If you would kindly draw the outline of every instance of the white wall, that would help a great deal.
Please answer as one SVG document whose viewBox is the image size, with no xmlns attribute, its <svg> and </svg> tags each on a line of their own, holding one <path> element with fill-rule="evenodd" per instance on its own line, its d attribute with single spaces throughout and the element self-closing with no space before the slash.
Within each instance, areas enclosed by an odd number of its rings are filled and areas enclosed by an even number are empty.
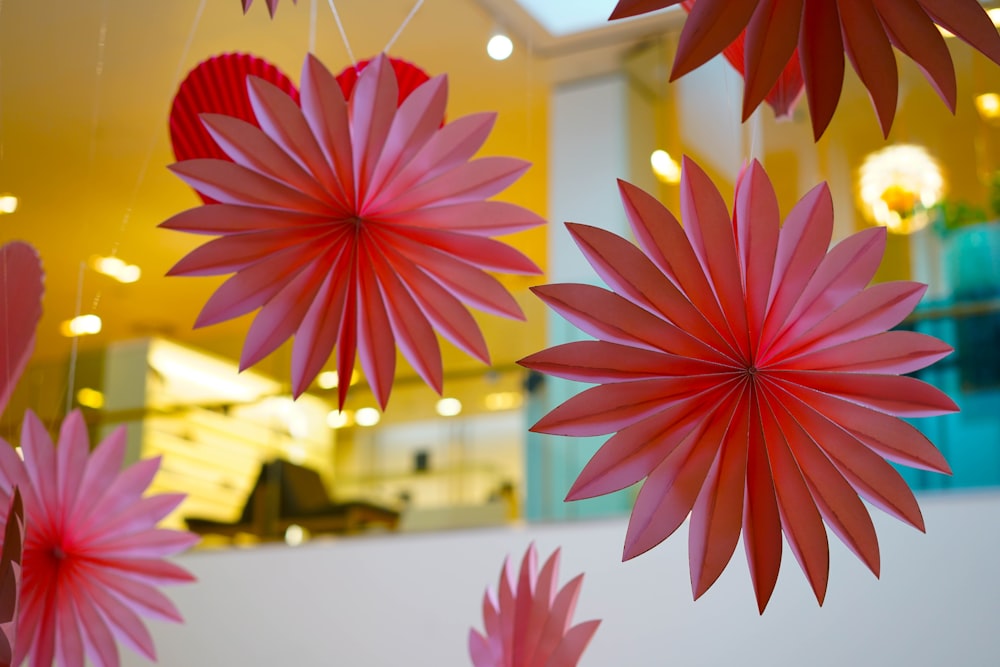
<svg viewBox="0 0 1000 667">
<path fill-rule="evenodd" d="M 677 535 L 647 555 L 624 565 L 619 560 L 626 522 L 619 520 L 444 533 L 358 538 L 303 546 L 192 553 L 179 560 L 200 578 L 199 584 L 169 589 L 187 619 L 186 626 L 152 623 L 161 663 L 171 667 L 268 666 L 469 666 L 465 648 L 469 625 L 478 625 L 483 587 L 495 582 L 505 553 L 519 555 L 535 539 L 544 558 L 556 546 L 563 546 L 562 583 L 582 570 L 587 574 L 575 620 L 604 619 L 580 667 L 765 665 L 772 666 L 1000 666 L 1000 494 L 969 494 L 921 498 L 929 534 L 922 534 L 887 517 L 875 516 L 882 546 L 882 581 L 877 581 L 839 542 L 833 545 L 830 586 L 825 606 L 819 609 L 793 557 L 788 552 L 772 602 L 762 618 L 757 614 L 742 550 L 717 584 L 698 603 L 691 603 L 686 560 L 686 535 Z M 147 664 L 129 653 L 124 665 Z"/>
</svg>

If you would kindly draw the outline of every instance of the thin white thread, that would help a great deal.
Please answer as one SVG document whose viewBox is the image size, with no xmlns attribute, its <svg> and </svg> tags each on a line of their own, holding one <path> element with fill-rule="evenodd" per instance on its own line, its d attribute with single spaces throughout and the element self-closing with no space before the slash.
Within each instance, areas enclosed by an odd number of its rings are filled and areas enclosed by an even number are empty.
<svg viewBox="0 0 1000 667">
<path fill-rule="evenodd" d="M 105 56 L 107 32 L 107 19 L 108 1 L 104 0 L 102 8 L 102 21 L 99 31 L 97 61 L 95 67 L 94 99 L 91 120 L 91 132 L 88 155 L 88 164 L 91 170 L 95 161 L 98 139 L 98 126 L 101 109 L 101 94 Z"/>
<path fill-rule="evenodd" d="M 357 70 L 357 60 L 354 55 L 352 50 L 343 25 L 335 4 L 334 0 L 328 0 L 328 4 L 332 12 L 341 37 L 353 67 Z"/>
<path fill-rule="evenodd" d="M 424 0 L 417 0 L 417 1 L 411 10 L 397 30 L 393 35 L 383 50 L 383 52 L 387 53 L 397 40 L 412 19 L 422 6 Z"/>
<path fill-rule="evenodd" d="M 144 158 L 138 171 L 137 179 L 132 191 L 115 240 L 110 253 L 110 257 L 116 257 L 125 231 L 128 227 L 133 210 L 141 188 L 144 183 L 157 143 L 160 138 L 162 130 L 158 127 L 151 135 Z M 174 73 L 173 81 L 179 81 L 190 50 L 193 44 L 194 38 L 208 0 L 201 0 L 193 20 Z M 101 298 L 101 292 L 98 291 L 94 299 L 92 310 L 96 310 Z"/>
<path fill-rule="evenodd" d="M 72 409 L 74 394 L 75 377 L 77 368 L 77 363 L 79 343 L 79 336 L 73 336 L 71 340 L 71 352 L 68 373 L 68 377 L 65 414 L 69 414 Z M 75 317 L 81 316 L 84 274 L 86 266 L 82 261 L 79 268 L 76 300 Z"/>
<path fill-rule="evenodd" d="M 309 53 L 315 54 L 316 50 L 317 20 L 317 0 L 311 0 L 310 5 L 310 19 L 308 43 L 309 45 Z"/>
</svg>

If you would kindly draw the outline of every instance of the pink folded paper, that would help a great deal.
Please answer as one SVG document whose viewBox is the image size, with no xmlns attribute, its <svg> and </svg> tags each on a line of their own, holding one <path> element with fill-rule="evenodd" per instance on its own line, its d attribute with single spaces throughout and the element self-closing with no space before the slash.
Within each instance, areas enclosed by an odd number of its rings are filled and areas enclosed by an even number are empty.
<svg viewBox="0 0 1000 667">
<path fill-rule="evenodd" d="M 276 11 L 279 0 L 266 0 L 266 2 L 270 16 L 273 18 Z M 254 0 L 241 0 L 244 14 L 249 10 Z M 293 2 L 297 2 L 297 0 L 292 0 Z"/>
<path fill-rule="evenodd" d="M 255 77 L 247 77 L 248 90 L 259 127 L 225 115 L 205 114 L 201 119 L 232 160 L 194 159 L 170 167 L 186 183 L 222 203 L 188 210 L 161 224 L 168 229 L 221 236 L 190 253 L 171 270 L 171 275 L 234 274 L 211 296 L 195 325 L 208 325 L 258 310 L 243 349 L 241 368 L 257 363 L 293 335 L 292 384 L 296 396 L 305 391 L 335 349 L 339 376 L 349 377 L 358 353 L 365 376 L 381 406 L 386 406 L 394 377 L 397 345 L 422 378 L 438 392 L 442 390 L 442 361 L 435 330 L 470 355 L 488 363 L 486 342 L 465 304 L 502 316 L 524 318 L 516 301 L 489 271 L 537 275 L 539 269 L 524 254 L 490 237 L 541 225 L 544 219 L 521 207 L 488 199 L 516 181 L 530 165 L 522 160 L 498 157 L 471 159 L 490 133 L 496 114 L 474 114 L 443 125 L 448 80 L 440 75 L 419 86 L 399 107 L 396 74 L 383 54 L 361 71 L 348 101 L 334 77 L 317 59 L 308 55 L 302 72 L 301 106 L 280 89 Z M 339 385 L 339 403 L 344 404 L 349 383 Z"/>
<path fill-rule="evenodd" d="M 584 468 L 567 496 L 570 501 L 614 492 L 645 480 L 632 512 L 623 555 L 629 560 L 671 536 L 690 514 L 689 546 L 692 587 L 696 599 L 711 586 L 729 562 L 742 532 L 759 609 L 763 612 L 778 576 L 783 533 L 822 604 L 827 586 L 829 555 L 824 521 L 877 576 L 880 553 L 874 528 L 860 496 L 922 531 L 923 522 L 917 502 L 900 475 L 883 459 L 938 472 L 951 472 L 941 453 L 916 429 L 897 417 L 938 416 L 958 409 L 944 393 L 914 378 L 898 376 L 928 366 L 952 350 L 934 337 L 892 330 L 916 306 L 926 286 L 908 281 L 869 286 L 885 249 L 885 228 L 871 228 L 849 237 L 827 252 L 833 228 L 833 204 L 825 183 L 802 198 L 781 226 L 775 192 L 762 167 L 754 161 L 738 180 L 732 217 L 717 189 L 697 165 L 685 158 L 681 184 L 682 226 L 657 200 L 630 184 L 619 184 L 625 211 L 639 246 L 598 228 L 568 223 L 571 234 L 594 269 L 614 291 L 581 284 L 548 285 L 534 290 L 550 307 L 597 340 L 561 344 L 520 361 L 525 367 L 580 382 L 599 383 L 552 410 L 532 428 L 537 432 L 573 436 L 613 434 Z"/>
<path fill-rule="evenodd" d="M 120 665 L 116 640 L 155 661 L 154 641 L 139 616 L 178 622 L 182 619 L 172 602 L 155 586 L 193 581 L 191 574 L 163 559 L 191 547 L 199 539 L 190 533 L 156 528 L 156 524 L 182 501 L 184 494 L 143 496 L 159 467 L 159 459 L 143 460 L 122 471 L 126 447 L 125 427 L 117 429 L 91 452 L 87 427 L 79 410 L 71 413 L 61 425 L 57 448 L 39 418 L 28 410 L 21 431 L 22 462 L 9 444 L 0 440 L 0 496 L 17 487 L 24 499 L 25 532 L 14 658 L 14 665 L 27 659 L 31 667 L 83 667 L 85 655 L 92 665 L 107 667 Z"/>
<path fill-rule="evenodd" d="M 23 505 L 19 492 L 15 487 L 9 506 L 2 547 L 0 547 L 0 667 L 11 667 L 13 659 L 13 648 L 15 644 L 17 612 L 20 586 L 24 530 Z"/>
<path fill-rule="evenodd" d="M 916 62 L 950 110 L 954 112 L 957 94 L 955 73 L 949 51 L 937 24 L 954 34 L 994 61 L 1000 64 L 1000 36 L 979 0 L 765 0 L 620 0 L 610 19 L 633 16 L 682 3 L 690 13 L 681 34 L 671 79 L 696 69 L 744 35 L 745 85 L 742 116 L 745 120 L 781 81 L 782 73 L 798 53 L 816 140 L 825 132 L 839 101 L 845 69 L 845 52 L 869 93 L 884 135 L 888 135 L 895 114 L 898 94 L 898 75 L 892 46 Z"/>
<path fill-rule="evenodd" d="M 24 242 L 14 241 L 0 247 L 0 415 L 6 408 L 17 382 L 24 371 L 34 349 L 35 332 L 42 315 L 42 298 L 44 293 L 43 272 L 39 256 L 33 247 Z"/>
<path fill-rule="evenodd" d="M 594 620 L 570 626 L 584 576 L 580 574 L 560 590 L 558 584 L 559 550 L 554 551 L 539 573 L 536 548 L 532 543 L 523 558 L 519 575 L 516 579 L 509 559 L 505 559 L 497 591 L 487 589 L 483 602 L 485 635 L 470 628 L 469 649 L 474 667 L 575 667 L 601 622 Z"/>
</svg>

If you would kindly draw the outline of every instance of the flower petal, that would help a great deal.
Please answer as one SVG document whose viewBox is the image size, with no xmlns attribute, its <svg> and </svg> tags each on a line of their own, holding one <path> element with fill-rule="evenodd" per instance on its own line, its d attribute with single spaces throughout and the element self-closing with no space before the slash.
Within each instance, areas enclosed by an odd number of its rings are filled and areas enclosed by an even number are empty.
<svg viewBox="0 0 1000 667">
<path fill-rule="evenodd" d="M 861 373 L 907 374 L 923 368 L 949 355 L 954 350 L 950 346 L 931 336 L 909 331 L 887 331 L 879 334 L 795 356 L 784 361 L 781 366 L 794 369 L 827 370 Z"/>
<path fill-rule="evenodd" d="M 764 100 L 777 83 L 782 73 L 796 49 L 798 32 L 802 19 L 804 0 L 761 0 L 755 9 L 752 17 L 746 27 L 745 38 L 745 65 L 744 76 L 745 82 L 742 117 L 744 122 Z"/>
<path fill-rule="evenodd" d="M 918 0 L 919 4 L 935 22 L 975 48 L 996 63 L 1000 64 L 1000 37 L 995 26 L 983 7 L 977 2 L 957 2 L 953 0 Z"/>
<path fill-rule="evenodd" d="M 803 386 L 819 392 L 831 394 L 896 416 L 909 417 L 935 416 L 959 411 L 958 406 L 944 393 L 931 385 L 914 378 L 904 376 L 868 374 L 862 379 L 851 373 L 824 371 L 787 371 L 780 374 L 780 385 L 796 395 L 802 395 L 797 386 Z"/>
<path fill-rule="evenodd" d="M 694 359 L 603 341 L 576 341 L 552 347 L 524 358 L 517 363 L 523 366 L 550 375 L 580 382 L 601 383 L 610 383 L 666 376 L 681 376 L 725 371 L 724 367 Z"/>
<path fill-rule="evenodd" d="M 760 0 L 699 0 L 693 7 L 681 33 L 671 75 L 671 82 L 676 79 L 703 64 L 718 54 L 737 38 L 749 21 Z"/>
<path fill-rule="evenodd" d="M 767 443 L 761 422 L 761 406 L 753 395 L 750 413 L 748 452 L 746 467 L 746 484 L 742 528 L 745 550 L 753 584 L 759 612 L 763 612 L 773 592 L 780 567 L 782 550 L 781 521 L 776 496 L 773 474 L 768 458 Z"/>
<path fill-rule="evenodd" d="M 842 90 L 845 67 L 844 47 L 841 30 L 841 20 L 837 2 L 805 2 L 798 48 L 815 140 L 819 140 L 827 128 L 839 102 Z"/>
<path fill-rule="evenodd" d="M 883 135 L 887 137 L 895 114 L 899 85 L 895 58 L 884 28 L 871 0 L 838 0 L 837 5 L 840 11 L 845 50 L 853 66 L 869 93 L 881 124 Z"/>
<path fill-rule="evenodd" d="M 951 112 L 955 112 L 957 93 L 956 76 L 952 59 L 944 38 L 916 0 L 874 0 L 873 2 L 892 44 L 917 63 Z"/>
</svg>

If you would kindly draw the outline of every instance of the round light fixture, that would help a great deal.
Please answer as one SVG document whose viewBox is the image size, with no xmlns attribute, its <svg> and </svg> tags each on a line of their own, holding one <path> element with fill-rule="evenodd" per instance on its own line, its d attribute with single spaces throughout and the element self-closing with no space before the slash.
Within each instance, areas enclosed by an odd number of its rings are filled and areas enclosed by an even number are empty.
<svg viewBox="0 0 1000 667">
<path fill-rule="evenodd" d="M 509 36 L 501 32 L 496 32 L 491 37 L 487 45 L 487 53 L 493 60 L 502 61 L 510 57 L 513 52 L 513 43 Z"/>
<path fill-rule="evenodd" d="M 376 408 L 370 407 L 365 407 L 357 410 L 355 414 L 355 423 L 360 426 L 367 427 L 374 426 L 379 423 L 381 416 L 380 412 Z"/>
</svg>

